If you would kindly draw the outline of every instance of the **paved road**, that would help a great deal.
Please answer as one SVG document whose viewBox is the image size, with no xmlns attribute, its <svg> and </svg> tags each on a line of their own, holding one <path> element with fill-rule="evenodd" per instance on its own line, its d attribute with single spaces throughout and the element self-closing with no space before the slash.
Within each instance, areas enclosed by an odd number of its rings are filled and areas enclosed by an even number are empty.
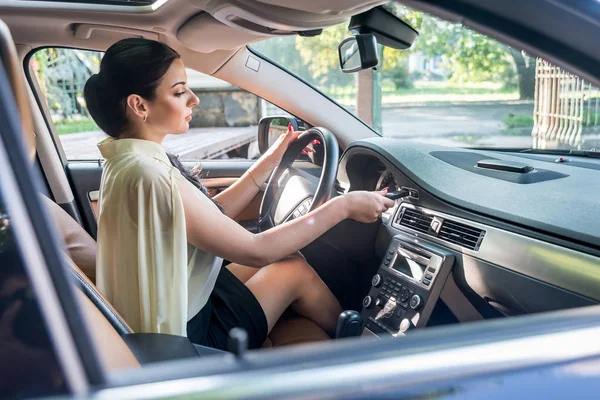
<svg viewBox="0 0 600 400">
<path fill-rule="evenodd" d="M 168 135 L 163 143 L 167 150 L 186 159 L 207 159 L 217 157 L 233 148 L 255 141 L 257 133 L 257 126 L 236 128 L 194 128 L 184 134 L 178 135 Z M 61 135 L 60 139 L 68 159 L 97 159 L 102 158 L 96 144 L 108 137 L 102 132 L 86 132 Z"/>
<path fill-rule="evenodd" d="M 405 106 L 384 109 L 382 115 L 383 132 L 385 136 L 422 139 L 429 142 L 438 142 L 443 145 L 462 141 L 455 138 L 459 136 L 471 136 L 463 139 L 474 141 L 489 141 L 490 137 L 503 137 L 505 141 L 520 143 L 526 141 L 531 142 L 531 137 L 512 137 L 503 134 L 504 125 L 501 120 L 510 113 L 519 114 L 533 115 L 533 102 L 512 102 L 502 103 L 495 102 L 489 103 Z"/>
</svg>

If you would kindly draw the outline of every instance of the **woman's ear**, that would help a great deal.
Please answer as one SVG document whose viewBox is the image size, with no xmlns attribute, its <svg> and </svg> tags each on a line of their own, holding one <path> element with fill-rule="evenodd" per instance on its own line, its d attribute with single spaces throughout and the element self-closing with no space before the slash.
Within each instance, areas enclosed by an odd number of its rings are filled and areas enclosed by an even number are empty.
<svg viewBox="0 0 600 400">
<path fill-rule="evenodd" d="M 127 97 L 126 102 L 127 106 L 135 116 L 145 121 L 148 116 L 148 109 L 146 100 L 140 96 L 136 94 L 132 94 Z"/>
</svg>

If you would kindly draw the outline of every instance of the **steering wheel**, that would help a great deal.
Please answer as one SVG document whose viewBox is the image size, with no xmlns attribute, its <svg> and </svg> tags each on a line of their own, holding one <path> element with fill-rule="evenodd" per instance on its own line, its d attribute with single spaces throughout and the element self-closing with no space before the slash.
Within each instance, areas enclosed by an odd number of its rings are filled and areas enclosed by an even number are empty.
<svg viewBox="0 0 600 400">
<path fill-rule="evenodd" d="M 264 231 L 305 214 L 315 209 L 330 199 L 337 175 L 339 154 L 339 148 L 336 138 L 329 130 L 319 127 L 314 127 L 302 133 L 288 148 L 284 154 L 280 163 L 272 173 L 263 196 L 260 208 L 258 226 L 260 231 Z M 323 161 L 320 177 L 301 170 L 292 166 L 293 162 L 304 148 L 315 139 L 320 141 L 323 145 L 324 152 Z"/>
</svg>

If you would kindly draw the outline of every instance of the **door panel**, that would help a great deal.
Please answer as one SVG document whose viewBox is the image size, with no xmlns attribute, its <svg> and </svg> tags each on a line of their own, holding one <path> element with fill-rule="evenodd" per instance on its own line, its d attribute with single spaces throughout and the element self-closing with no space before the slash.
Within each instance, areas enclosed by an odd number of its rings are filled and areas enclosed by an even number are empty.
<svg viewBox="0 0 600 400">
<path fill-rule="evenodd" d="M 70 161 L 66 168 L 67 175 L 74 192 L 77 206 L 80 211 L 84 226 L 89 233 L 96 239 L 97 225 L 97 204 L 102 171 L 102 166 L 101 162 L 77 161 Z M 253 165 L 253 161 L 235 161 L 220 160 L 216 161 L 202 161 L 202 170 L 203 182 L 213 196 L 224 190 L 235 182 L 249 167 Z M 253 230 L 257 218 L 263 192 L 259 192 L 244 211 L 234 219 L 249 230 Z M 185 162 L 186 167 L 194 166 L 193 162 Z"/>
</svg>

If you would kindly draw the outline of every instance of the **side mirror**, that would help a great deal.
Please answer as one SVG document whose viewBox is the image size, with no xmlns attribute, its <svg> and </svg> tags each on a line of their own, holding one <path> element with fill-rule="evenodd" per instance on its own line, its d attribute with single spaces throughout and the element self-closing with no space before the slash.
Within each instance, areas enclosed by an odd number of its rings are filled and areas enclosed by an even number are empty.
<svg viewBox="0 0 600 400">
<path fill-rule="evenodd" d="M 299 130 L 299 121 L 295 118 L 283 116 L 272 116 L 263 118 L 259 121 L 258 130 L 258 145 L 260 154 L 264 154 L 269 147 L 278 139 L 280 135 L 285 133 L 288 128 L 288 124 L 292 124 L 294 131 Z"/>
<path fill-rule="evenodd" d="M 378 62 L 377 41 L 373 34 L 359 34 L 343 40 L 338 47 L 338 51 L 341 69 L 345 73 L 355 72 L 377 66 Z"/>
</svg>

